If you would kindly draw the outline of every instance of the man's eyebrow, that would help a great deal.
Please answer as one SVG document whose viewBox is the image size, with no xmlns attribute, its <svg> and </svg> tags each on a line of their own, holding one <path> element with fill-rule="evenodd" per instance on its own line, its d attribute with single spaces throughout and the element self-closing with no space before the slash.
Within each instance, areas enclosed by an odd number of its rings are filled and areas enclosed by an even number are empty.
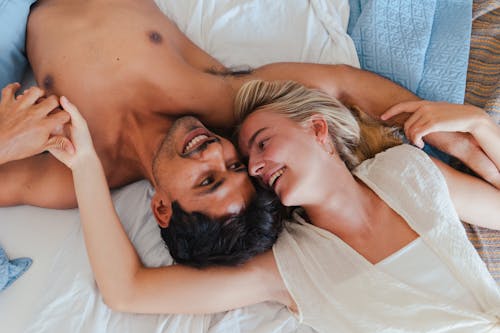
<svg viewBox="0 0 500 333">
<path fill-rule="evenodd" d="M 252 147 L 257 136 L 263 131 L 268 129 L 268 127 L 265 127 L 260 129 L 253 134 L 249 140 L 249 142 L 247 148 L 249 151 L 251 147 Z"/>
<path fill-rule="evenodd" d="M 222 179 L 215 183 L 208 189 L 204 191 L 201 192 L 200 195 L 205 195 L 214 193 L 219 187 L 223 185 L 226 179 L 224 178 L 222 178 Z"/>
</svg>

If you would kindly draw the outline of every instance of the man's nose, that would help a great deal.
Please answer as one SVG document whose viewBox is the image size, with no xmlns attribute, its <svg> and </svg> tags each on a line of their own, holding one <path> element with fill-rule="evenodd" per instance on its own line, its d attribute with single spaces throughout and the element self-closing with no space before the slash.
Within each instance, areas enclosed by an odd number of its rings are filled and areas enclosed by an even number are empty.
<svg viewBox="0 0 500 333">
<path fill-rule="evenodd" d="M 213 142 L 208 145 L 206 149 L 202 152 L 202 159 L 206 162 L 208 162 L 216 164 L 218 168 L 225 169 L 225 165 L 224 154 L 222 145 L 218 142 Z"/>
</svg>

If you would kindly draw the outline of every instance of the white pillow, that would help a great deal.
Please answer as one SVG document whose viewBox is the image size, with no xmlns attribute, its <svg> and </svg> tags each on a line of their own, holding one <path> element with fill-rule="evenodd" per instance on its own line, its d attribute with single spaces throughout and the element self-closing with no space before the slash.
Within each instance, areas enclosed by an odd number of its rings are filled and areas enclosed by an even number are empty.
<svg viewBox="0 0 500 333">
<path fill-rule="evenodd" d="M 213 0 L 192 0 L 188 1 L 168 0 L 155 0 L 160 9 L 176 23 L 180 29 L 196 44 L 227 66 L 247 65 L 255 67 L 274 62 L 289 62 L 344 63 L 359 67 L 359 62 L 353 42 L 346 32 L 349 14 L 349 0 L 261 0 L 257 1 Z"/>
</svg>

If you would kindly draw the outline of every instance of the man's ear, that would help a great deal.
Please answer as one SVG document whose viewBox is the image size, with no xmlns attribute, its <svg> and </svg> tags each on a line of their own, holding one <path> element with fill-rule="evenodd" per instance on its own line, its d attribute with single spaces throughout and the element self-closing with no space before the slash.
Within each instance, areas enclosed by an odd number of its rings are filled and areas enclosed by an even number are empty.
<svg viewBox="0 0 500 333">
<path fill-rule="evenodd" d="M 151 208 L 154 214 L 156 219 L 159 226 L 163 228 L 167 228 L 169 224 L 172 213 L 172 206 L 170 200 L 165 199 L 165 197 L 160 195 L 158 192 L 155 192 L 151 202 Z"/>
<path fill-rule="evenodd" d="M 313 115 L 310 119 L 310 129 L 318 142 L 322 144 L 323 144 L 329 140 L 329 135 L 328 124 L 324 117 L 321 115 Z"/>
</svg>

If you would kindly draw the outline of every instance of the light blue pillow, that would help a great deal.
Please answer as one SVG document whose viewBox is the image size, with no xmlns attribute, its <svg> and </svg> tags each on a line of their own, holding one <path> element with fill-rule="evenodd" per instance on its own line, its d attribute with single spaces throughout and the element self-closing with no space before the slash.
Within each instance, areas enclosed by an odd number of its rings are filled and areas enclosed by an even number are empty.
<svg viewBox="0 0 500 333">
<path fill-rule="evenodd" d="M 28 258 L 21 258 L 10 260 L 7 256 L 4 250 L 0 246 L 0 291 L 1 291 L 8 287 L 28 269 L 32 263 L 32 259 Z"/>
<path fill-rule="evenodd" d="M 12 82 L 20 82 L 26 69 L 27 63 L 27 59 L 25 53 L 26 27 L 28 17 L 31 4 L 36 0 L 0 0 L 0 89 Z"/>
</svg>

